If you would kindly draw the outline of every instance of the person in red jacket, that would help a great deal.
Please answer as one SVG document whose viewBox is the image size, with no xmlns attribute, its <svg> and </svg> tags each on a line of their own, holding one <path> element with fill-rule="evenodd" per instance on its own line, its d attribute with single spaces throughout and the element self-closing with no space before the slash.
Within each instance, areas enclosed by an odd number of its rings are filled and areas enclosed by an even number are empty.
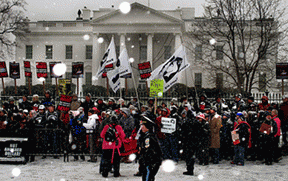
<svg viewBox="0 0 288 181">
<path fill-rule="evenodd" d="M 102 176 L 104 177 L 108 177 L 108 173 L 111 169 L 112 164 L 113 164 L 114 172 L 114 177 L 118 177 L 121 176 L 119 172 L 120 170 L 120 155 L 121 157 L 120 149 L 122 145 L 122 143 L 125 139 L 125 134 L 121 126 L 117 124 L 117 119 L 114 115 L 112 118 L 111 116 L 111 123 L 105 126 L 102 131 L 100 136 L 103 138 L 102 148 L 103 152 L 103 156 L 102 154 L 103 160 L 103 167 Z M 106 133 L 109 127 L 114 127 L 116 130 L 116 139 L 114 142 L 110 142 L 106 141 L 105 136 Z"/>
<path fill-rule="evenodd" d="M 259 103 L 258 106 L 258 110 L 260 110 L 267 111 L 267 110 L 270 106 L 270 104 L 268 102 L 268 97 L 267 96 L 263 96 L 261 100 L 262 100 L 262 103 Z"/>
<path fill-rule="evenodd" d="M 274 136 L 274 142 L 272 143 L 276 144 L 273 146 L 275 147 L 273 151 L 274 151 L 274 156 L 273 158 L 274 162 L 279 162 L 279 161 L 281 158 L 281 152 L 278 145 L 279 145 L 281 132 L 280 130 L 281 128 L 281 122 L 279 118 L 278 117 L 278 111 L 275 109 L 273 109 L 271 113 L 272 119 L 276 122 L 277 126 L 278 129 L 276 134 Z"/>
</svg>

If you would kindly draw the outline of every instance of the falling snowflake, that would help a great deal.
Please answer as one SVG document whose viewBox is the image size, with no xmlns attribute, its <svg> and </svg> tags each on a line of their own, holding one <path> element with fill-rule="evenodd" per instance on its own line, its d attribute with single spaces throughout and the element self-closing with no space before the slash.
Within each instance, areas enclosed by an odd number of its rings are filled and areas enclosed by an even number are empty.
<svg viewBox="0 0 288 181">
<path fill-rule="evenodd" d="M 175 170 L 176 166 L 175 167 L 175 162 L 171 160 L 165 160 L 163 161 L 161 166 L 163 171 L 166 172 L 173 172 Z"/>
<path fill-rule="evenodd" d="M 17 177 L 21 174 L 21 170 L 18 168 L 14 168 L 12 171 L 12 175 L 15 177 Z"/>
<path fill-rule="evenodd" d="M 131 154 L 130 156 L 129 154 L 129 159 L 130 161 L 134 161 L 136 159 L 136 155 L 135 154 Z"/>
</svg>

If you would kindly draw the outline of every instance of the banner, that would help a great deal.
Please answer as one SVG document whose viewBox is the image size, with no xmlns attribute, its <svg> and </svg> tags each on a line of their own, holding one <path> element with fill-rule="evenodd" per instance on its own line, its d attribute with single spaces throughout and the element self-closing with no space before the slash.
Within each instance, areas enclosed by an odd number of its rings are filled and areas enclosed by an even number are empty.
<svg viewBox="0 0 288 181">
<path fill-rule="evenodd" d="M 20 64 L 15 62 L 9 62 L 10 67 L 9 65 L 10 71 L 9 69 L 10 75 L 10 77 L 13 79 L 20 79 Z"/>
<path fill-rule="evenodd" d="M 164 133 L 170 133 L 170 134 L 176 131 L 176 124 L 177 122 L 175 118 L 168 118 L 162 117 L 161 120 L 162 127 L 161 128 L 161 132 Z"/>
<path fill-rule="evenodd" d="M 276 79 L 288 79 L 288 63 L 277 63 L 276 66 Z"/>
<path fill-rule="evenodd" d="M 158 79 L 153 79 L 155 80 L 151 80 L 150 83 L 150 92 L 149 96 L 152 97 L 163 97 L 163 88 L 164 84 L 164 80 Z M 157 93 L 162 93 L 161 95 L 160 95 Z"/>
<path fill-rule="evenodd" d="M 120 87 L 120 78 L 119 69 L 117 68 L 113 70 L 112 70 L 107 73 L 107 77 L 109 80 L 109 84 L 115 94 Z"/>
<path fill-rule="evenodd" d="M 105 72 L 106 65 L 112 64 L 112 68 L 114 64 L 117 61 L 116 52 L 114 41 L 114 37 L 113 36 L 109 46 L 104 55 L 100 63 L 100 65 L 98 71 L 96 75 L 98 77 L 100 77 Z M 107 69 L 106 72 L 108 72 Z"/>
<path fill-rule="evenodd" d="M 131 68 L 128 55 L 127 50 L 128 49 L 124 48 L 119 57 L 116 64 L 116 68 L 119 68 L 119 73 L 121 78 L 131 78 L 132 69 Z"/>
<path fill-rule="evenodd" d="M 113 64 L 109 64 L 105 66 L 104 71 L 102 75 L 102 78 L 106 78 L 107 76 L 107 72 L 108 72 L 112 70 L 113 70 Z"/>
<path fill-rule="evenodd" d="M 68 112 L 70 110 L 70 106 L 72 101 L 72 96 L 63 95 L 63 93 L 60 97 L 60 101 L 57 107 L 57 110 L 62 111 Z"/>
<path fill-rule="evenodd" d="M 28 138 L 10 137 L 1 137 L 0 140 L 0 162 L 25 162 L 25 157 L 28 149 Z"/>
<path fill-rule="evenodd" d="M 7 69 L 5 61 L 1 61 L 0 64 L 0 76 L 1 78 L 6 77 L 8 77 Z"/>
<path fill-rule="evenodd" d="M 162 64 L 158 67 L 151 73 L 151 77 L 147 80 L 159 79 L 163 79 L 164 81 L 164 92 L 168 90 L 176 83 L 177 83 L 179 74 L 181 72 L 190 66 L 190 65 L 187 60 L 185 49 L 182 44 L 175 52 L 166 62 Z"/>
<path fill-rule="evenodd" d="M 50 77 L 53 78 L 61 78 L 62 76 L 63 75 L 59 76 L 56 76 L 53 71 L 54 66 L 57 64 L 62 63 L 60 62 L 51 62 L 49 63 Z"/>
<path fill-rule="evenodd" d="M 43 77 L 46 78 L 48 77 L 47 72 L 47 63 L 45 62 L 36 62 L 36 70 L 37 78 Z"/>
<path fill-rule="evenodd" d="M 31 66 L 30 61 L 24 61 L 24 67 L 25 77 L 30 77 L 31 78 L 32 77 Z"/>
<path fill-rule="evenodd" d="M 84 62 L 72 62 L 72 78 L 83 78 L 84 70 Z"/>
<path fill-rule="evenodd" d="M 138 64 L 139 71 L 141 79 L 146 79 L 150 77 L 151 75 L 151 71 L 152 73 L 150 62 L 144 62 L 146 63 L 142 63 Z"/>
<path fill-rule="evenodd" d="M 57 91 L 59 91 L 59 95 L 69 95 L 71 92 L 71 80 L 69 79 L 58 79 L 59 86 L 59 90 Z"/>
</svg>

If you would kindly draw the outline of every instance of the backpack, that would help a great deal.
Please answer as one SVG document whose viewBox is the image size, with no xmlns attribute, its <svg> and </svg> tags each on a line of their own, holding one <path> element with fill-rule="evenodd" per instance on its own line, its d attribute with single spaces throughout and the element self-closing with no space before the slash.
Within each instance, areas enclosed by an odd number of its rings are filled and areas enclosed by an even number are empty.
<svg viewBox="0 0 288 181">
<path fill-rule="evenodd" d="M 115 127 L 117 125 L 111 125 L 110 123 L 109 127 L 106 132 L 105 137 L 105 141 L 110 142 L 115 142 L 117 138 L 118 134 L 118 133 Z"/>
</svg>

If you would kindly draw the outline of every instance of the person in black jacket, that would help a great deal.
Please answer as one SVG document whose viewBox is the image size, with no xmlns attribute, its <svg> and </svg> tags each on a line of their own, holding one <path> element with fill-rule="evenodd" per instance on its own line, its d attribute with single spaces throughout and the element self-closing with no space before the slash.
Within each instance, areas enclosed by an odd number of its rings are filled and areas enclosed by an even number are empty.
<svg viewBox="0 0 288 181">
<path fill-rule="evenodd" d="M 32 108 L 31 103 L 27 100 L 27 96 L 25 94 L 22 98 L 23 101 L 20 103 L 19 104 L 19 108 L 25 110 L 23 109 L 27 109 L 30 113 L 30 111 Z"/>
<path fill-rule="evenodd" d="M 85 118 L 88 119 L 88 113 L 89 109 L 94 107 L 94 103 L 91 99 L 91 95 L 92 94 L 88 93 L 85 98 L 85 100 L 86 101 L 82 102 L 81 107 L 85 108 L 84 109 Z"/>
<path fill-rule="evenodd" d="M 55 102 L 51 97 L 50 91 L 48 89 L 45 93 L 45 97 L 44 98 L 41 102 L 41 104 L 45 106 L 47 108 L 50 106 L 48 105 L 55 104 Z"/>
<path fill-rule="evenodd" d="M 261 132 L 260 131 L 260 135 L 262 138 L 263 144 L 265 152 L 264 154 L 265 162 L 266 165 L 272 165 L 272 163 L 274 156 L 274 150 L 275 152 L 273 145 L 274 137 L 277 133 L 278 129 L 277 124 L 273 119 L 272 120 L 271 113 L 267 111 L 265 113 L 266 120 L 261 124 L 267 124 L 271 126 L 271 130 L 270 135 L 268 132 L 264 131 L 263 133 Z"/>
<path fill-rule="evenodd" d="M 144 168 L 142 178 L 143 181 L 153 181 L 155 180 L 155 176 L 157 173 L 160 167 L 162 160 L 162 154 L 160 146 L 156 137 L 156 136 L 153 131 L 153 127 L 155 126 L 155 123 L 145 116 L 142 116 L 141 121 L 141 131 L 143 132 L 143 136 L 142 140 L 140 144 L 140 152 L 141 158 L 143 162 Z"/>
<path fill-rule="evenodd" d="M 209 154 L 210 136 L 210 130 L 209 121 L 208 123 L 205 119 L 205 115 L 203 114 L 199 114 L 201 115 L 196 116 L 196 118 L 199 122 L 199 142 L 198 153 L 199 165 L 208 165 L 209 163 Z"/>
<path fill-rule="evenodd" d="M 183 124 L 181 129 L 182 133 L 183 147 L 186 163 L 187 169 L 187 171 L 182 173 L 185 175 L 194 175 L 194 169 L 195 155 L 198 149 L 199 145 L 199 134 L 200 124 L 197 120 L 187 117 L 187 118 Z M 186 115 L 184 114 L 182 114 L 182 117 Z"/>
</svg>

